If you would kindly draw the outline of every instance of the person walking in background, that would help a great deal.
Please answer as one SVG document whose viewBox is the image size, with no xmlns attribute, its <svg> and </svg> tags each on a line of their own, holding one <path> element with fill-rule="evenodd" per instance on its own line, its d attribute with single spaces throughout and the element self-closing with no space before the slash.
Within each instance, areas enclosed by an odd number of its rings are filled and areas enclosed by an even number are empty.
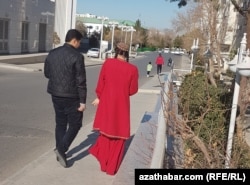
<svg viewBox="0 0 250 185">
<path fill-rule="evenodd" d="M 153 66 L 152 65 L 150 61 L 147 65 L 147 77 L 149 77 L 151 71 Z"/>
<path fill-rule="evenodd" d="M 172 64 L 172 60 L 171 56 L 168 60 L 168 66 L 171 66 Z"/>
<path fill-rule="evenodd" d="M 80 41 L 82 37 L 81 33 L 75 29 L 72 29 L 67 32 L 65 39 L 65 44 L 61 46 L 50 51 L 45 61 L 44 68 L 44 74 L 46 78 L 48 78 L 47 92 L 51 95 L 54 108 L 55 112 L 55 118 L 56 124 L 55 133 L 56 147 L 54 150 L 56 154 L 57 159 L 63 167 L 67 167 L 66 153 L 79 131 L 82 126 L 83 112 L 86 107 L 87 88 L 86 81 L 86 75 L 84 59 L 83 55 L 78 52 L 77 49 L 80 45 Z"/>
<path fill-rule="evenodd" d="M 162 66 L 164 65 L 164 59 L 161 54 L 160 52 L 158 56 L 159 57 L 157 57 L 155 62 L 157 66 L 157 73 L 158 75 L 161 74 L 162 70 Z"/>
<path fill-rule="evenodd" d="M 106 59 L 101 69 L 96 89 L 97 98 L 91 103 L 98 108 L 97 109 L 93 125 L 93 130 L 98 131 L 99 135 L 95 143 L 89 148 L 89 153 L 96 157 L 100 164 L 101 171 L 105 172 L 110 175 L 115 175 L 118 170 L 124 155 L 125 146 L 125 142 L 130 136 L 130 97 L 138 92 L 138 76 L 139 76 L 137 67 L 129 62 L 129 46 L 121 42 L 117 44 L 115 51 L 115 57 Z"/>
</svg>

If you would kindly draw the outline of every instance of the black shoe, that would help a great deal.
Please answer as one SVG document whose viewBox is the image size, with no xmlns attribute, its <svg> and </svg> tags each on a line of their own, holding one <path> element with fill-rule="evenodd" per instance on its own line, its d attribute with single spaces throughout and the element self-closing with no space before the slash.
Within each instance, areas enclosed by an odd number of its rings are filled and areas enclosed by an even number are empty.
<svg viewBox="0 0 250 185">
<path fill-rule="evenodd" d="M 66 168 L 67 167 L 67 163 L 66 156 L 65 154 L 56 149 L 53 151 L 55 152 L 57 157 L 56 158 L 59 163 L 64 167 Z"/>
</svg>

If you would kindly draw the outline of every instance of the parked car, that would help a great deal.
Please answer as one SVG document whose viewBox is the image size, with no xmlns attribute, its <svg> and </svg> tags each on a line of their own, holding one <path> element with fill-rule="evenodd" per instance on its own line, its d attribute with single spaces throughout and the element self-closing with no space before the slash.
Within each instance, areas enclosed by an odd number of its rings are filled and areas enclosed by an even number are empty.
<svg viewBox="0 0 250 185">
<path fill-rule="evenodd" d="M 164 48 L 164 53 L 169 53 L 170 51 L 170 49 L 168 48 Z"/>
<path fill-rule="evenodd" d="M 94 57 L 98 58 L 99 56 L 99 48 L 93 48 L 89 49 L 87 53 L 87 57 Z"/>
<path fill-rule="evenodd" d="M 185 50 L 180 48 L 176 48 L 170 52 L 177 55 L 181 55 L 185 54 Z"/>
</svg>

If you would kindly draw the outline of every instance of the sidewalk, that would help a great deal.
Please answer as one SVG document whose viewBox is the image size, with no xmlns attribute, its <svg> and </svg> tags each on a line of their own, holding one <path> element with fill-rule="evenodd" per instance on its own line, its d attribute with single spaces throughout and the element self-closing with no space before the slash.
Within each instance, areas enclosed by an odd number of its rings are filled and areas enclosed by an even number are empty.
<svg viewBox="0 0 250 185">
<path fill-rule="evenodd" d="M 84 124 L 78 135 L 74 141 L 68 153 L 69 157 L 68 159 L 70 166 L 69 168 L 64 168 L 56 161 L 56 157 L 53 149 L 43 154 L 39 158 L 32 162 L 0 184 L 1 185 L 72 185 L 78 185 L 82 184 L 91 185 L 112 185 L 117 176 L 112 176 L 100 171 L 100 167 L 98 161 L 93 156 L 88 154 L 87 150 L 95 140 L 97 136 L 96 132 L 92 132 L 92 123 Z M 148 82 L 142 86 L 137 94 L 131 97 L 131 135 L 133 136 L 142 120 L 144 114 L 147 111 L 151 112 L 155 110 L 156 105 L 159 95 L 160 89 L 158 75 L 148 78 Z M 38 70 L 44 65 L 40 64 L 24 64 L 16 67 L 24 68 L 32 70 Z M 86 65 L 101 64 L 102 61 L 90 59 L 92 60 L 86 60 Z M 132 183 L 135 180 L 131 179 Z M 8 66 L 15 66 L 9 64 Z"/>
</svg>

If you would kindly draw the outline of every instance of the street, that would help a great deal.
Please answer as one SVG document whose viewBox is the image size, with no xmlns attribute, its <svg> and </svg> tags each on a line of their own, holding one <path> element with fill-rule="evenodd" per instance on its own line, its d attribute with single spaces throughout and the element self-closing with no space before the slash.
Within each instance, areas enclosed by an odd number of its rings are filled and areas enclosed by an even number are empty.
<svg viewBox="0 0 250 185">
<path fill-rule="evenodd" d="M 15 173 L 26 165 L 46 152 L 54 148 L 54 112 L 50 96 L 46 91 L 47 80 L 41 71 L 35 72 L 28 72 L 11 69 L 4 69 L 0 68 L 0 84 L 1 88 L 0 93 L 0 141 L 1 145 L 0 164 L 0 182 Z M 95 107 L 90 104 L 95 97 L 95 88 L 101 65 L 86 67 L 88 92 L 87 101 L 87 108 L 84 115 L 83 125 L 91 124 L 95 114 Z M 139 82 L 139 86 L 142 86 L 148 79 L 146 76 L 146 65 L 150 60 L 154 66 L 151 75 L 156 75 L 156 68 L 154 61 L 158 53 L 156 52 L 150 52 L 131 60 L 131 63 L 135 64 L 138 67 L 140 76 Z M 181 56 L 171 56 L 177 66 Z M 165 63 L 163 68 L 163 72 L 171 70 Z M 170 54 L 164 54 L 166 64 Z"/>
</svg>

